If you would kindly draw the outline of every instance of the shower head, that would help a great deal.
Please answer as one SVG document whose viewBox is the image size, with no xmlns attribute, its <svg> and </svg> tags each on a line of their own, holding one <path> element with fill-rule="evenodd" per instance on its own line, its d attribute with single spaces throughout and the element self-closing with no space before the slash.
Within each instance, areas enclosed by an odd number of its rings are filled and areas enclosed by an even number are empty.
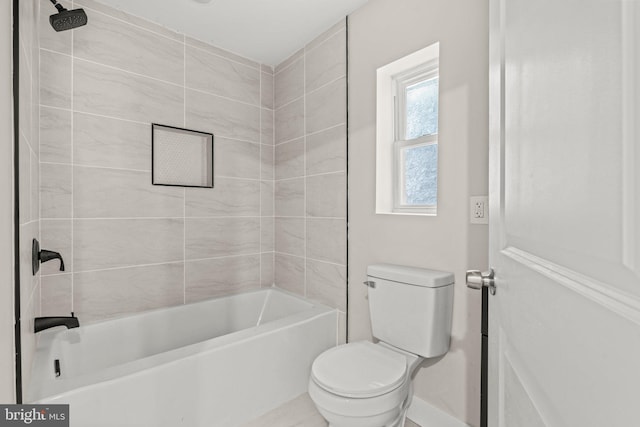
<svg viewBox="0 0 640 427">
<path fill-rule="evenodd" d="M 55 31 L 59 32 L 75 28 L 86 25 L 88 20 L 87 16 L 83 9 L 68 10 L 61 5 L 55 0 L 51 0 L 59 13 L 51 15 L 49 19 L 51 24 Z"/>
</svg>

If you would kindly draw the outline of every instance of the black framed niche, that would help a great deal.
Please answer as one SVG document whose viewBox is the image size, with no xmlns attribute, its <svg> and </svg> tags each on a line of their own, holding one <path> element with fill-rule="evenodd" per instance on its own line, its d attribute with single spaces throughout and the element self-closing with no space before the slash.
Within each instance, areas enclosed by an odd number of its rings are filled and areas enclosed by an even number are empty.
<svg viewBox="0 0 640 427">
<path fill-rule="evenodd" d="M 152 185 L 188 187 L 214 188 L 213 176 L 214 170 L 214 154 L 213 147 L 214 135 L 209 133 L 153 123 L 152 128 Z"/>
</svg>

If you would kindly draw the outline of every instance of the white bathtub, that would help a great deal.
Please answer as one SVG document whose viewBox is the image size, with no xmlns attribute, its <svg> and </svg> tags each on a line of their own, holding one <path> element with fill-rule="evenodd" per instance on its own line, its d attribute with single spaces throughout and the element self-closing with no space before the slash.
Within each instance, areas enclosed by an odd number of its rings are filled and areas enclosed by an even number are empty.
<svg viewBox="0 0 640 427">
<path fill-rule="evenodd" d="M 89 325 L 67 330 L 58 328 L 41 333 L 34 361 L 32 381 L 26 391 L 26 400 L 33 403 L 70 404 L 71 427 L 147 427 L 194 427 L 237 426 L 257 417 L 306 391 L 311 364 L 317 355 L 336 344 L 337 314 L 335 310 L 275 289 L 267 289 L 139 314 L 128 317 Z M 59 359 L 60 376 L 56 377 L 54 364 Z"/>
</svg>

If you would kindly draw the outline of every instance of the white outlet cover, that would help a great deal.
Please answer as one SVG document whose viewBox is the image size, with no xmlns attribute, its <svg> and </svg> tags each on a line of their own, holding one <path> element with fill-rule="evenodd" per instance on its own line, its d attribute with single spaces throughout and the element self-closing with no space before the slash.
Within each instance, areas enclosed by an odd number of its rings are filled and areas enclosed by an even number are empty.
<svg viewBox="0 0 640 427">
<path fill-rule="evenodd" d="M 471 196 L 469 206 L 469 220 L 471 224 L 489 224 L 489 211 L 488 196 Z"/>
</svg>

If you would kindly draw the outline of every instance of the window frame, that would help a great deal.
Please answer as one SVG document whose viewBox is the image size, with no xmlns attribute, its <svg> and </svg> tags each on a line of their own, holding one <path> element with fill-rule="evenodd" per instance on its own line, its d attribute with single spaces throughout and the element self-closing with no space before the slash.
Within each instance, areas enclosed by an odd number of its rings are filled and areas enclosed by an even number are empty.
<svg viewBox="0 0 640 427">
<path fill-rule="evenodd" d="M 395 104 L 396 100 L 394 78 L 419 69 L 434 60 L 438 60 L 440 55 L 440 43 L 436 42 L 405 56 L 399 58 L 376 69 L 376 98 L 375 185 L 375 213 L 383 215 L 415 215 L 427 218 L 436 215 L 435 211 L 429 213 L 420 208 L 407 210 L 402 212 L 394 210 L 394 195 L 396 191 L 394 142 L 397 138 L 395 133 L 396 111 Z M 438 163 L 442 162 L 439 158 Z"/>
<path fill-rule="evenodd" d="M 438 78 L 438 99 L 440 98 L 439 69 L 439 58 L 437 57 L 410 69 L 392 76 L 394 103 L 394 121 L 393 126 L 394 130 L 393 153 L 393 200 L 392 213 L 404 213 L 437 215 L 437 188 L 436 192 L 436 204 L 430 205 L 425 204 L 419 205 L 406 203 L 405 185 L 404 152 L 406 148 L 416 148 L 429 145 L 438 145 L 438 132 L 411 139 L 406 138 L 407 121 L 406 106 L 406 91 L 408 87 L 437 78 Z M 439 122 L 439 107 L 437 113 Z"/>
</svg>

